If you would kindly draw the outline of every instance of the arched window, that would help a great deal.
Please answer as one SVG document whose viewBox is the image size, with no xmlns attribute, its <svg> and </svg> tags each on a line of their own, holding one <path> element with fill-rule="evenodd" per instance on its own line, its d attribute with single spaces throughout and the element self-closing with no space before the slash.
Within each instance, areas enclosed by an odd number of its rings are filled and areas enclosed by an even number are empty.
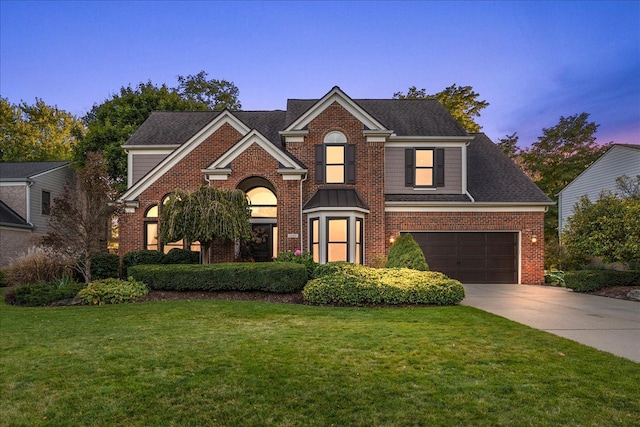
<svg viewBox="0 0 640 427">
<path fill-rule="evenodd" d="M 342 133 L 337 131 L 333 131 L 324 136 L 323 143 L 315 146 L 315 182 L 319 184 L 355 184 L 355 144 L 348 144 L 346 136 Z"/>
<path fill-rule="evenodd" d="M 251 218 L 277 218 L 277 199 L 274 193 L 269 189 L 265 187 L 255 187 L 245 192 L 251 206 Z"/>
<path fill-rule="evenodd" d="M 151 250 L 159 250 L 158 241 L 158 205 L 151 205 L 146 211 L 144 217 L 144 249 Z"/>
</svg>

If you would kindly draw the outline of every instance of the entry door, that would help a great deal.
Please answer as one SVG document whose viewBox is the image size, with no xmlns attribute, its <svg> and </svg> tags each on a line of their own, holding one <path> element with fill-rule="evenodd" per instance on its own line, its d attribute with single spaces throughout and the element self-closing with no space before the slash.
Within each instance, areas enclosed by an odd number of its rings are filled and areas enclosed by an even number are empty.
<svg viewBox="0 0 640 427">
<path fill-rule="evenodd" d="M 273 252 L 273 231 L 275 224 L 252 224 L 253 240 L 251 243 L 251 251 L 254 261 L 259 262 L 264 262 L 271 261 L 274 255 Z"/>
<path fill-rule="evenodd" d="M 427 232 L 423 233 L 411 233 L 422 249 L 431 270 L 441 272 L 462 282 L 471 283 L 517 283 L 518 277 L 518 244 L 517 233 L 509 232 Z"/>
</svg>

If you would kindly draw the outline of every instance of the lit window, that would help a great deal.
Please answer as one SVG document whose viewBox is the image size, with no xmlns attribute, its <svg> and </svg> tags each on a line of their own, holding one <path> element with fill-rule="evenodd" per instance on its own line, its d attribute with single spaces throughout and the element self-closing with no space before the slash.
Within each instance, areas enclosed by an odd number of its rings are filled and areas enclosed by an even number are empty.
<svg viewBox="0 0 640 427">
<path fill-rule="evenodd" d="M 144 249 L 151 250 L 159 250 L 158 241 L 158 205 L 154 205 L 147 209 L 145 214 L 144 231 Z"/>
<path fill-rule="evenodd" d="M 277 199 L 274 193 L 269 189 L 265 187 L 256 187 L 247 191 L 246 195 L 249 200 L 251 209 L 251 218 L 273 218 L 277 217 Z"/>
<path fill-rule="evenodd" d="M 363 222 L 363 218 L 356 218 L 355 243 L 355 258 L 356 256 L 355 263 L 358 264 L 362 264 L 363 252 L 362 238 L 363 234 L 362 226 Z"/>
<path fill-rule="evenodd" d="M 344 174 L 345 170 L 345 145 L 326 145 L 326 183 L 345 183 L 345 178 Z"/>
<path fill-rule="evenodd" d="M 335 218 L 327 220 L 328 231 L 327 248 L 327 262 L 340 261 L 348 261 L 348 218 Z"/>
<path fill-rule="evenodd" d="M 310 229 L 311 227 L 311 251 L 313 258 L 315 262 L 319 263 L 319 248 L 320 244 L 319 239 L 319 219 L 312 219 Z"/>
<path fill-rule="evenodd" d="M 434 186 L 434 151 L 431 149 L 415 149 L 415 186 Z"/>
</svg>

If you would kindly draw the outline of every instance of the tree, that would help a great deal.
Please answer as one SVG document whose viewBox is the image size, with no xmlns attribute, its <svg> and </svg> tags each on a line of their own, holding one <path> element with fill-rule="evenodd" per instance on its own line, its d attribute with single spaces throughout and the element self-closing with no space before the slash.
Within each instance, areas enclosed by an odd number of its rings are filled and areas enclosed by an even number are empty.
<svg viewBox="0 0 640 427">
<path fill-rule="evenodd" d="M 535 182 L 548 197 L 557 202 L 557 194 L 608 149 L 609 145 L 599 146 L 596 142 L 595 134 L 599 125 L 589 121 L 589 113 L 583 113 L 567 117 L 561 116 L 557 125 L 550 128 L 543 128 L 543 135 L 527 149 L 522 150 L 519 155 L 523 169 L 528 176 Z M 556 238 L 558 230 L 557 204 L 550 208 L 545 216 L 545 236 L 549 238 Z"/>
<path fill-rule="evenodd" d="M 51 214 L 49 222 L 51 230 L 44 236 L 42 244 L 55 248 L 70 256 L 74 259 L 77 271 L 82 274 L 86 282 L 91 281 L 91 255 L 107 251 L 108 233 L 113 216 L 118 212 L 119 206 L 116 201 L 117 193 L 108 176 L 105 160 L 100 153 L 89 153 L 83 168 L 78 171 L 74 179 L 66 185 L 66 190 L 64 195 L 55 199 L 51 207 Z"/>
<path fill-rule="evenodd" d="M 19 104 L 14 105 L 4 98 L 0 98 L 0 131 L 2 139 L 0 143 L 0 162 L 50 161 L 71 160 L 74 145 L 83 132 L 83 126 L 82 121 L 70 113 L 60 109 L 56 106 L 49 106 L 41 99 L 37 98 L 34 104 L 30 105 L 23 101 Z"/>
<path fill-rule="evenodd" d="M 458 86 L 454 84 L 435 94 L 431 95 L 426 95 L 426 89 L 418 89 L 414 86 L 410 87 L 406 95 L 401 92 L 394 93 L 393 97 L 396 99 L 437 99 L 466 131 L 472 133 L 480 132 L 481 126 L 474 121 L 475 118 L 480 116 L 480 111 L 490 105 L 486 100 L 478 100 L 479 94 L 473 91 L 472 86 Z"/>
<path fill-rule="evenodd" d="M 636 199 L 640 199 L 640 174 L 634 178 L 624 175 L 616 178 L 616 185 L 622 197 L 627 198 Z"/>
<path fill-rule="evenodd" d="M 215 239 L 224 239 L 243 242 L 248 241 L 251 237 L 250 211 L 246 196 L 241 190 L 221 190 L 214 187 L 202 186 L 198 189 L 193 191 L 185 191 L 177 190 L 168 197 L 167 201 L 163 206 L 161 214 L 159 236 L 161 242 L 166 243 L 184 239 L 190 242 L 199 241 L 203 249 L 203 262 L 208 264 Z"/>
<path fill-rule="evenodd" d="M 410 233 L 399 235 L 390 250 L 385 268 L 406 268 L 424 271 L 430 270 L 429 268 L 422 250 L 418 244 L 413 238 Z"/>
<path fill-rule="evenodd" d="M 197 75 L 177 76 L 178 83 L 177 92 L 184 99 L 207 105 L 211 109 L 215 111 L 220 111 L 226 108 L 233 110 L 238 110 L 242 107 L 238 98 L 239 94 L 239 89 L 231 82 L 224 80 L 211 79 L 207 80 L 207 73 L 201 70 Z"/>
<path fill-rule="evenodd" d="M 503 138 L 500 138 L 498 143 L 496 144 L 506 155 L 512 159 L 517 158 L 521 150 L 518 146 L 519 137 L 515 131 L 512 135 L 507 135 Z"/>
</svg>

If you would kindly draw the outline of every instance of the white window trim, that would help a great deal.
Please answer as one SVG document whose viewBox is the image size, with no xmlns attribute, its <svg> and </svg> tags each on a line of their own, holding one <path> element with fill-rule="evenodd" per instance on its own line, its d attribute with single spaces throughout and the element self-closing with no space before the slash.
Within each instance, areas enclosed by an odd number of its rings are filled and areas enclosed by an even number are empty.
<svg viewBox="0 0 640 427">
<path fill-rule="evenodd" d="M 364 214 L 355 210 L 324 210 L 320 212 L 317 211 L 307 216 L 307 224 L 311 224 L 312 219 L 318 219 L 319 247 L 318 259 L 320 264 L 325 264 L 327 261 L 327 221 L 330 217 L 331 219 L 340 218 L 348 218 L 348 258 L 350 263 L 355 263 L 356 255 L 356 218 L 362 219 L 362 238 L 360 243 L 362 246 L 362 263 L 365 264 L 365 227 L 366 227 Z M 310 246 L 312 239 L 312 231 L 309 225 L 308 230 L 307 242 Z"/>
</svg>

